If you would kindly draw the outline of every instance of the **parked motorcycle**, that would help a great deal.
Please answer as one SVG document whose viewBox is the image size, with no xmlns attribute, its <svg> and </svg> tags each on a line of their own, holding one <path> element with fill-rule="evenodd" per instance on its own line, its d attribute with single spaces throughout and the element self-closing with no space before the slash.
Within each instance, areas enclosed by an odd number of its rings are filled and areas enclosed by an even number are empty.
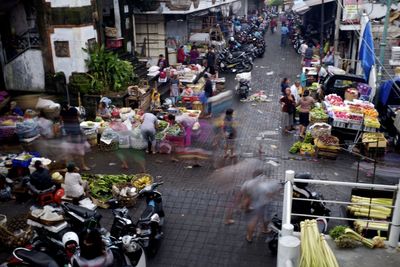
<svg viewBox="0 0 400 267">
<path fill-rule="evenodd" d="M 249 72 L 247 73 L 241 73 L 236 75 L 235 80 L 239 82 L 238 83 L 235 88 L 237 93 L 239 96 L 241 100 L 247 99 L 248 96 L 251 89 L 250 86 L 251 77 L 251 73 Z"/>
<path fill-rule="evenodd" d="M 292 213 L 303 214 L 308 214 L 316 216 L 330 216 L 330 210 L 326 206 L 324 202 L 310 201 L 305 201 L 293 200 L 292 205 Z M 281 229 L 282 225 L 282 220 L 276 215 L 271 219 L 270 227 L 272 231 L 272 235 L 269 242 L 268 241 L 268 246 L 272 254 L 276 254 L 278 245 L 279 233 Z M 300 198 L 308 199 L 323 200 L 323 197 L 320 193 L 312 192 L 307 189 L 308 183 L 295 183 L 293 186 L 293 197 Z M 322 217 L 320 218 L 313 218 L 305 216 L 292 216 L 291 222 L 294 226 L 294 231 L 300 231 L 300 222 L 306 219 L 314 219 L 317 221 L 318 227 L 321 233 L 326 233 L 328 225 L 328 220 Z M 310 174 L 306 173 L 307 174 L 296 174 L 294 178 L 301 179 L 312 179 Z"/>
<path fill-rule="evenodd" d="M 149 256 L 153 256 L 157 253 L 163 234 L 162 228 L 164 224 L 164 219 L 165 215 L 162 204 L 162 196 L 160 192 L 156 190 L 158 186 L 162 185 L 164 182 L 158 182 L 151 185 L 147 186 L 139 192 L 139 195 L 146 199 L 147 206 L 136 223 L 133 220 L 130 216 L 127 207 L 120 208 L 113 208 L 114 220 L 110 232 L 113 237 L 120 237 L 126 235 L 136 235 L 142 238 L 148 238 L 143 240 L 141 243 Z M 114 207 L 118 203 L 114 200 L 109 202 Z"/>
<path fill-rule="evenodd" d="M 251 57 L 246 57 L 246 53 L 244 52 L 234 52 L 232 53 L 225 49 L 219 55 L 216 61 L 216 63 L 220 71 L 225 72 L 231 72 L 235 73 L 235 72 L 239 73 L 244 72 L 250 72 L 253 68 L 253 62 Z"/>
</svg>

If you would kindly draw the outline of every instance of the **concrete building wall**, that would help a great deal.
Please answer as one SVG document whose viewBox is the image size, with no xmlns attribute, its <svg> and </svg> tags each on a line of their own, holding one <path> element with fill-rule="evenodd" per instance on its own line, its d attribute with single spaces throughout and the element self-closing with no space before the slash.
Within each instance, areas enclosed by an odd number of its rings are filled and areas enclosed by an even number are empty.
<svg viewBox="0 0 400 267">
<path fill-rule="evenodd" d="M 55 28 L 54 31 L 50 36 L 54 68 L 55 72 L 64 72 L 66 77 L 67 77 L 67 81 L 72 72 L 86 72 L 87 68 L 85 62 L 88 57 L 87 53 L 83 51 L 89 39 L 95 38 L 97 41 L 97 32 L 93 26 L 84 26 L 86 27 L 62 28 Z M 69 49 L 69 57 L 57 57 L 55 50 L 55 41 L 68 41 Z"/>
<path fill-rule="evenodd" d="M 36 92 L 40 92 L 45 90 L 45 76 L 42 56 L 42 52 L 38 50 L 31 49 L 26 51 L 8 64 L 4 66 L 4 76 L 6 88 L 10 90 L 32 91 Z"/>
</svg>

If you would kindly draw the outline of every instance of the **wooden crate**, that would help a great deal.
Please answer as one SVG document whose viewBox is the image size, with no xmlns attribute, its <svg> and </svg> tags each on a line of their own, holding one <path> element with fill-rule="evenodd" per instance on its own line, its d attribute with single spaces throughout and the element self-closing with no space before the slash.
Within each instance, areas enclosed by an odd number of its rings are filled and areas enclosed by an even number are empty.
<svg viewBox="0 0 400 267">
<path fill-rule="evenodd" d="M 324 158 L 329 159 L 336 160 L 336 159 L 338 155 L 339 150 L 334 150 L 318 148 L 316 150 L 316 154 L 318 158 Z"/>
</svg>

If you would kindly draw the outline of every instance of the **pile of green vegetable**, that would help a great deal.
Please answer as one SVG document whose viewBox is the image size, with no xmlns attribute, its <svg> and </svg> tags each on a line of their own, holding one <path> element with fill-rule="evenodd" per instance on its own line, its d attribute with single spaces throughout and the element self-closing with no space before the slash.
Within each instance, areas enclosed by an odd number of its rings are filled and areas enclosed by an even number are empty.
<svg viewBox="0 0 400 267">
<path fill-rule="evenodd" d="M 313 139 L 313 138 L 310 132 L 307 132 L 304 138 L 303 142 L 299 141 L 295 142 L 289 150 L 289 153 L 294 154 L 298 153 L 301 149 L 302 150 L 306 152 L 314 152 L 314 146 L 312 145 Z"/>
<path fill-rule="evenodd" d="M 160 132 L 164 131 L 168 126 L 168 122 L 161 120 L 159 120 L 158 123 L 157 131 Z"/>
<path fill-rule="evenodd" d="M 315 108 L 311 109 L 310 114 L 311 120 L 327 120 L 328 118 L 328 116 L 324 110 L 325 109 L 323 109 L 319 107 L 313 107 Z"/>
<path fill-rule="evenodd" d="M 171 126 L 167 129 L 166 134 L 172 136 L 177 136 L 181 135 L 182 131 L 179 125 L 176 124 Z"/>
<path fill-rule="evenodd" d="M 137 177 L 134 175 L 119 174 L 117 175 L 105 175 L 99 174 L 93 175 L 87 174 L 82 176 L 83 179 L 88 181 L 90 193 L 93 197 L 101 201 L 106 201 L 112 198 L 112 185 L 126 182 L 130 182 Z"/>
<path fill-rule="evenodd" d="M 385 246 L 384 242 L 385 238 L 378 236 L 373 237 L 375 238 L 369 239 L 364 237 L 359 234 L 348 227 L 343 225 L 339 225 L 330 230 L 329 234 L 335 242 L 336 245 L 340 248 L 353 248 L 357 246 L 361 243 L 365 246 L 369 248 L 381 248 Z"/>
<path fill-rule="evenodd" d="M 315 82 L 310 85 L 312 86 L 307 87 L 308 90 L 313 91 L 317 91 L 319 87 L 319 83 Z"/>
</svg>

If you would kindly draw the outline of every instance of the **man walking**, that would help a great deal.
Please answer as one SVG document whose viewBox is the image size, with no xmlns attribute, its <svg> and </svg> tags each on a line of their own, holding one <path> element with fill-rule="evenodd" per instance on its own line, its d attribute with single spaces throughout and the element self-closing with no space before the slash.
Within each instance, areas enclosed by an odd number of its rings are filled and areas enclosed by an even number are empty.
<svg viewBox="0 0 400 267">
<path fill-rule="evenodd" d="M 282 24 L 281 29 L 281 42 L 280 46 L 282 47 L 286 47 L 287 40 L 289 31 L 288 26 L 287 28 L 286 24 Z"/>
</svg>

